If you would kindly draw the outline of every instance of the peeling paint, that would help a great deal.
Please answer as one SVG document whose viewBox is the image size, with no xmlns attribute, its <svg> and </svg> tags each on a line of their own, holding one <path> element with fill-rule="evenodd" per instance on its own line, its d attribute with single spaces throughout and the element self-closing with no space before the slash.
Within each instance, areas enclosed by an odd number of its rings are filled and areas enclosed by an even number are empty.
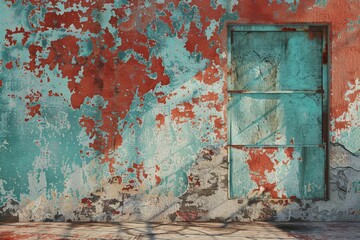
<svg viewBox="0 0 360 240">
<path fill-rule="evenodd" d="M 242 221 L 264 220 L 351 221 L 360 219 L 359 192 L 359 115 L 359 36 L 359 1 L 344 0 L 259 1 L 246 0 L 242 1 L 130 1 L 126 0 L 84 1 L 0 1 L 1 23 L 0 29 L 0 220 L 33 221 L 181 221 L 195 220 Z M 226 147 L 228 110 L 227 78 L 231 73 L 228 68 L 227 24 L 288 24 L 286 23 L 330 23 L 331 29 L 328 57 L 331 77 L 330 115 L 329 194 L 329 201 L 287 199 L 259 199 L 256 191 L 246 199 L 228 199 L 228 169 L 227 158 L 230 153 Z M 252 188 L 271 187 L 259 184 L 266 178 L 267 183 L 279 183 L 270 194 L 279 197 L 295 194 L 282 190 L 298 183 L 275 178 L 274 173 L 295 174 L 302 166 L 300 151 L 290 148 L 281 152 L 262 153 L 239 151 L 238 156 L 246 163 L 234 171 L 235 186 Z M 260 157 L 264 179 L 259 179 L 252 169 Z M 277 139 L 291 143 L 298 143 L 299 139 Z M 314 141 L 317 134 L 309 131 L 307 137 Z M 317 36 L 309 36 L 309 41 L 317 42 Z M 249 107 L 250 100 L 243 100 L 244 107 Z M 311 185 L 311 191 L 324 191 Z M 299 65 L 293 64 L 294 76 Z M 316 100 L 307 97 L 308 105 Z M 289 159 L 287 165 L 278 159 Z M 246 120 L 250 116 L 239 116 Z M 285 31 L 290 35 L 297 32 Z"/>
</svg>

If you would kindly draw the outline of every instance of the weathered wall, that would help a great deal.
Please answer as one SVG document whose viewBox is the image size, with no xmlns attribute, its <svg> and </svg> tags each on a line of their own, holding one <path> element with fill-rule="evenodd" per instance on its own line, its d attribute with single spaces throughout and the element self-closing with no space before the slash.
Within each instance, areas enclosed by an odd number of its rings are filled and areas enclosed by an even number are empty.
<svg viewBox="0 0 360 240">
<path fill-rule="evenodd" d="M 236 220 L 360 220 L 360 108 L 360 1 L 354 0 L 231 0 L 210 0 L 166 1 L 162 0 L 40 1 L 0 0 L 1 19 L 0 28 L 1 55 L 0 66 L 0 218 L 7 220 L 103 221 Z M 227 200 L 226 104 L 227 54 L 227 23 L 293 23 L 297 22 L 318 22 L 331 24 L 330 64 L 331 68 L 330 133 L 329 201 L 271 200 Z"/>
</svg>

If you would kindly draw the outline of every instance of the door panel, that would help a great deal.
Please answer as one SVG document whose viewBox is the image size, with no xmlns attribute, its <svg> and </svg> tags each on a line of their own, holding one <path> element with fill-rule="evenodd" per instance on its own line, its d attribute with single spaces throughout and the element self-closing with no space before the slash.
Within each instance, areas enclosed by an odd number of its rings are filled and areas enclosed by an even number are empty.
<svg viewBox="0 0 360 240">
<path fill-rule="evenodd" d="M 230 125 L 229 143 L 232 145 L 279 145 L 302 144 L 322 144 L 322 111 L 321 106 L 322 102 L 322 98 L 321 94 L 232 94 L 228 108 L 228 114 Z"/>
<path fill-rule="evenodd" d="M 242 90 L 263 91 L 286 90 L 316 90 L 322 87 L 322 78 L 322 32 L 313 32 L 310 34 L 307 32 L 233 32 L 232 57 L 232 76 L 229 82 L 229 90 Z"/>
</svg>

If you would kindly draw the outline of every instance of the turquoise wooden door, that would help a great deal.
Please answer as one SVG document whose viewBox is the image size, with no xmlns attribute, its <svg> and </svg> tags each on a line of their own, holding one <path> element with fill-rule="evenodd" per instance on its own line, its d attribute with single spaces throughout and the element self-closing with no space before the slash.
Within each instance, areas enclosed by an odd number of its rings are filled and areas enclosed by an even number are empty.
<svg viewBox="0 0 360 240">
<path fill-rule="evenodd" d="M 229 65 L 231 69 L 231 75 L 228 80 L 228 89 L 229 101 L 228 106 L 229 194 L 231 198 L 242 197 L 319 199 L 324 199 L 326 195 L 326 179 L 327 133 L 327 57 L 326 52 L 327 27 L 291 26 L 291 28 L 282 26 L 266 26 L 262 25 L 254 26 L 242 25 L 244 26 L 230 26 L 229 37 Z"/>
</svg>

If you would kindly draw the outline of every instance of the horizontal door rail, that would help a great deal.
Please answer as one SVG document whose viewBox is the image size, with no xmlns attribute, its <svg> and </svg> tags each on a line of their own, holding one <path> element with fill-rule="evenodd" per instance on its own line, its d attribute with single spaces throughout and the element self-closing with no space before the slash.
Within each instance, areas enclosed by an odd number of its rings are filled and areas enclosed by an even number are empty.
<svg viewBox="0 0 360 240">
<path fill-rule="evenodd" d="M 226 92 L 233 94 L 313 94 L 324 93 L 324 90 L 320 89 L 316 90 L 301 90 L 277 91 L 259 91 L 241 90 L 229 90 Z"/>
<path fill-rule="evenodd" d="M 290 148 L 288 147 L 297 148 L 302 148 L 319 147 L 324 148 L 325 146 L 325 144 L 301 144 L 283 145 L 235 145 L 229 144 L 231 145 L 227 145 L 227 147 L 244 148 Z"/>
<path fill-rule="evenodd" d="M 288 32 L 322 32 L 326 31 L 326 26 L 323 24 L 312 24 L 310 25 L 296 24 L 282 25 L 284 24 L 268 25 L 264 24 L 254 25 L 249 25 L 245 24 L 241 25 L 235 25 L 231 24 L 229 25 L 228 26 L 229 30 L 235 32 Z"/>
</svg>

